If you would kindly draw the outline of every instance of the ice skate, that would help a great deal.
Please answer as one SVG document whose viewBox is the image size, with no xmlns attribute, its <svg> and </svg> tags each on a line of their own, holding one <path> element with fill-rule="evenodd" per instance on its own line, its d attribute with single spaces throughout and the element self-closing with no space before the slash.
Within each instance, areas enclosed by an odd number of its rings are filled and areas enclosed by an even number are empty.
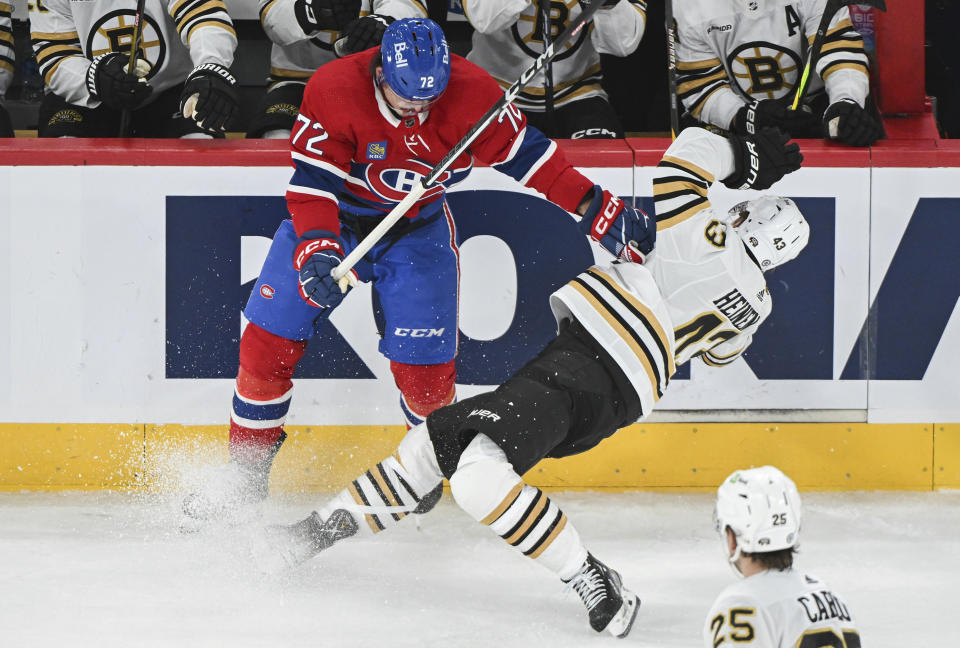
<svg viewBox="0 0 960 648">
<path fill-rule="evenodd" d="M 624 587 L 620 575 L 607 567 L 589 553 L 580 570 L 567 584 L 576 591 L 587 608 L 591 627 L 598 632 L 608 631 L 618 638 L 623 638 L 629 633 L 640 607 L 640 600 L 635 594 Z"/>
<path fill-rule="evenodd" d="M 240 516 L 243 510 L 266 499 L 268 493 L 269 473 L 258 465 L 246 465 L 231 461 L 213 472 L 200 489 L 187 495 L 182 502 L 182 511 L 185 517 L 181 527 L 184 531 L 195 531 L 206 522 L 227 520 Z"/>
<path fill-rule="evenodd" d="M 314 511 L 307 518 L 291 525 L 277 525 L 268 527 L 267 534 L 274 549 L 288 567 L 300 565 L 331 546 L 336 542 L 356 534 L 359 527 L 353 515 L 344 509 L 338 509 L 333 511 L 326 521 L 322 520 L 318 513 Z"/>
</svg>

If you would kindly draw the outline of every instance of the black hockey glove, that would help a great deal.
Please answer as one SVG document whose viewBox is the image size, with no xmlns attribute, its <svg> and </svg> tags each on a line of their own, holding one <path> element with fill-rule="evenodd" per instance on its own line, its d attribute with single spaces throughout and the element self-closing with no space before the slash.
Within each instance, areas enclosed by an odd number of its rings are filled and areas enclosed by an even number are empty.
<svg viewBox="0 0 960 648">
<path fill-rule="evenodd" d="M 180 99 L 181 112 L 185 118 L 192 119 L 203 129 L 213 132 L 224 131 L 227 123 L 239 108 L 236 90 L 237 81 L 227 68 L 214 63 L 205 63 L 196 67 L 187 78 Z"/>
<path fill-rule="evenodd" d="M 627 261 L 643 263 L 645 256 L 653 250 L 656 239 L 656 222 L 642 211 L 632 207 L 596 184 L 589 194 L 590 202 L 585 211 L 579 225 L 584 234 L 596 241 L 617 258 Z"/>
<path fill-rule="evenodd" d="M 750 104 L 746 105 L 738 111 L 731 125 L 731 130 L 741 135 L 754 135 L 762 129 L 768 127 L 779 128 L 794 138 L 807 137 L 819 137 L 820 129 L 819 120 L 812 114 L 803 110 L 796 111 L 775 100 L 755 100 Z"/>
<path fill-rule="evenodd" d="M 377 14 L 370 14 L 352 22 L 344 29 L 336 43 L 335 50 L 336 55 L 340 57 L 366 50 L 380 45 L 385 31 L 396 19 L 390 16 Z"/>
<path fill-rule="evenodd" d="M 95 57 L 88 69 L 86 80 L 86 86 L 90 94 L 107 106 L 116 109 L 134 110 L 142 106 L 153 92 L 153 88 L 146 83 L 145 76 L 149 73 L 150 64 L 140 57 L 136 61 L 136 74 L 128 74 L 127 69 L 130 55 L 116 52 L 109 52 Z"/>
<path fill-rule="evenodd" d="M 299 272 L 299 289 L 301 297 L 311 305 L 320 308 L 334 308 L 343 300 L 348 288 L 357 284 L 357 274 L 352 269 L 339 283 L 331 276 L 331 271 L 342 262 L 344 256 L 342 243 L 340 238 L 328 231 L 314 230 L 305 233 L 300 239 L 294 253 L 293 262 L 294 269 Z"/>
<path fill-rule="evenodd" d="M 731 134 L 729 138 L 734 149 L 735 171 L 722 182 L 731 189 L 753 189 L 762 190 L 767 189 L 787 174 L 800 168 L 803 157 L 799 150 L 799 144 L 789 142 L 789 136 L 776 128 L 764 128 L 755 136 L 744 136 Z"/>
<path fill-rule="evenodd" d="M 294 14 L 301 28 L 307 36 L 311 36 L 322 30 L 328 30 L 339 31 L 345 29 L 350 22 L 358 18 L 363 0 L 294 0 Z"/>
<path fill-rule="evenodd" d="M 831 139 L 837 139 L 851 146 L 869 146 L 883 135 L 883 127 L 879 120 L 869 111 L 861 107 L 851 99 L 844 99 L 830 105 L 824 113 L 822 122 L 824 136 Z"/>
</svg>

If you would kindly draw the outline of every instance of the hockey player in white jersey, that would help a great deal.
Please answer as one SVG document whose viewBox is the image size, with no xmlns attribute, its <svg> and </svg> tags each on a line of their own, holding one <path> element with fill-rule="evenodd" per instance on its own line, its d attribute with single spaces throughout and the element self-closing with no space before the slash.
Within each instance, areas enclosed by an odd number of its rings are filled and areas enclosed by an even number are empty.
<svg viewBox="0 0 960 648">
<path fill-rule="evenodd" d="M 255 111 L 247 133 L 248 138 L 288 138 L 299 111 L 306 83 L 317 68 L 336 58 L 378 46 L 387 27 L 398 18 L 428 16 L 424 0 L 260 0 L 260 22 L 272 43 L 266 93 Z"/>
<path fill-rule="evenodd" d="M 800 497 L 793 481 L 772 465 L 758 468 L 736 471 L 725 480 L 718 490 L 714 519 L 727 559 L 742 579 L 723 590 L 710 609 L 703 630 L 704 647 L 711 648 L 726 644 L 754 648 L 860 648 L 861 644 L 855 620 L 846 602 L 821 580 L 794 567 L 793 563 L 801 528 L 802 511 Z"/>
<path fill-rule="evenodd" d="M 14 135 L 9 115 L 3 103 L 3 98 L 13 79 L 15 58 L 12 25 L 12 4 L 0 1 L 0 138 L 13 137 Z"/>
<path fill-rule="evenodd" d="M 563 46 L 552 62 L 552 96 L 554 111 L 549 124 L 546 115 L 547 96 L 546 77 L 542 72 L 513 102 L 526 114 L 528 122 L 552 138 L 618 138 L 623 136 L 621 124 L 602 85 L 600 53 L 623 57 L 635 51 L 645 31 L 646 0 L 597 0 L 605 3 L 594 16 L 590 26 Z M 475 30 L 468 59 L 485 69 L 506 89 L 543 53 L 544 41 L 538 15 L 542 0 L 462 0 L 464 14 Z M 552 0 L 550 4 L 550 37 L 555 38 L 582 11 L 578 0 Z"/>
<path fill-rule="evenodd" d="M 828 136 L 854 146 L 867 146 L 883 135 L 882 126 L 869 97 L 868 61 L 861 36 L 854 29 L 846 7 L 839 10 L 830 23 L 820 57 L 816 61 L 802 109 L 795 111 L 789 109 L 802 73 L 806 53 L 817 31 L 827 0 L 674 0 L 677 29 L 677 94 L 689 116 L 702 123 L 744 134 L 766 126 L 778 127 L 796 137 Z"/>
<path fill-rule="evenodd" d="M 221 136 L 226 125 L 237 110 L 236 81 L 229 69 L 238 40 L 223 0 L 146 0 L 142 24 L 142 36 L 133 75 L 127 71 L 133 39 L 136 1 L 92 0 L 81 2 L 66 0 L 45 0 L 30 4 L 31 40 L 47 92 L 40 106 L 39 137 L 116 137 L 119 133 L 121 111 L 132 111 L 130 135 L 145 137 L 200 137 Z"/>
<path fill-rule="evenodd" d="M 583 453 L 620 429 L 648 415 L 667 387 L 676 366 L 697 354 L 708 364 L 725 365 L 738 358 L 772 308 L 763 273 L 795 257 L 806 244 L 810 228 L 789 199 L 769 197 L 741 204 L 730 214 L 714 212 L 707 198 L 708 187 L 718 179 L 735 188 L 766 188 L 801 164 L 799 149 L 776 130 L 764 130 L 755 138 L 724 137 L 699 129 L 688 129 L 674 142 L 659 165 L 654 187 L 659 242 L 643 265 L 628 262 L 590 268 L 554 294 L 550 300 L 560 328 L 557 338 L 498 389 L 436 410 L 408 433 L 394 454 L 367 471 L 316 512 L 294 525 L 273 529 L 278 552 L 290 563 L 302 561 L 348 537 L 374 534 L 391 527 L 417 507 L 421 499 L 447 477 L 457 505 L 516 549 L 556 574 L 581 596 L 594 631 L 626 636 L 641 604 L 616 573 L 587 551 L 577 531 L 556 502 L 520 477 L 544 457 L 560 457 Z M 601 218 L 594 228 L 607 229 Z"/>
</svg>

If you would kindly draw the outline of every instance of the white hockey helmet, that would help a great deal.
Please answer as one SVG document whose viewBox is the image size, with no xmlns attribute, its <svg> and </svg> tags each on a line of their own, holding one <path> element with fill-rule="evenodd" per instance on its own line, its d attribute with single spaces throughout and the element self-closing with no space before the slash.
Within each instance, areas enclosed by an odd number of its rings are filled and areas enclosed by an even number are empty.
<svg viewBox="0 0 960 648">
<path fill-rule="evenodd" d="M 799 493 L 793 481 L 773 465 L 757 468 L 736 471 L 725 480 L 718 489 L 714 517 L 716 529 L 727 546 L 725 530 L 728 526 L 736 536 L 737 548 L 731 556 L 725 547 L 730 563 L 737 561 L 741 551 L 751 553 L 765 553 L 794 547 L 798 544 L 802 513 Z"/>
<path fill-rule="evenodd" d="M 743 222 L 734 228 L 756 259 L 763 271 L 769 270 L 795 258 L 808 243 L 810 232 L 809 225 L 793 201 L 788 198 L 767 195 L 735 205 L 729 212 L 727 221 L 732 224 L 741 216 L 745 216 Z"/>
</svg>

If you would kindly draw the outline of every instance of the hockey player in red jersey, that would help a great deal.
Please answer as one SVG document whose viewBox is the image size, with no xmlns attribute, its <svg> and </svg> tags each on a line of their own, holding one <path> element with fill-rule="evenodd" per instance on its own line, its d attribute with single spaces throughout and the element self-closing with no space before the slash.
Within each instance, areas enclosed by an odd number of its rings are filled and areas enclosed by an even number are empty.
<svg viewBox="0 0 960 648">
<path fill-rule="evenodd" d="M 185 513 L 194 518 L 212 517 L 236 505 L 265 498 L 270 466 L 285 437 L 283 425 L 291 401 L 293 371 L 319 327 L 346 295 L 331 276 L 331 271 L 476 123 L 503 94 L 497 83 L 484 70 L 450 53 L 441 28 L 428 19 L 399 19 L 386 30 L 381 46 L 332 62 L 319 69 L 308 84 L 291 139 L 292 177 L 285 193 L 291 218 L 281 224 L 244 312 L 249 322 L 240 342 L 240 360 L 230 426 L 229 486 L 195 493 L 184 502 Z M 580 214 L 582 231 L 622 259 L 637 260 L 653 248 L 656 230 L 652 220 L 586 178 L 572 167 L 555 143 L 527 124 L 520 111 L 508 104 L 496 120 L 355 267 L 348 274 L 349 280 L 372 282 L 383 311 L 386 326 L 378 349 L 389 359 L 407 426 L 417 426 L 433 411 L 454 401 L 458 321 L 459 258 L 454 222 L 444 192 L 467 177 L 476 158 L 535 190 L 569 212 Z M 402 334 L 410 329 L 428 329 L 439 334 L 419 338 Z"/>
</svg>

